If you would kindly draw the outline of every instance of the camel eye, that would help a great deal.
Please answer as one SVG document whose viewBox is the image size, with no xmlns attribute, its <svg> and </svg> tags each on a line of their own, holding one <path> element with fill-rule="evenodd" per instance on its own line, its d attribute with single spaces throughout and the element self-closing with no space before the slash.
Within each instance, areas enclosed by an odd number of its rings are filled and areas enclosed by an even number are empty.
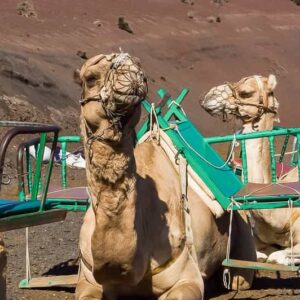
<svg viewBox="0 0 300 300">
<path fill-rule="evenodd" d="M 246 98 L 250 98 L 253 94 L 253 92 L 250 92 L 243 91 L 239 92 L 239 95 L 240 97 L 245 99 Z"/>
<path fill-rule="evenodd" d="M 94 75 L 93 74 L 86 76 L 86 77 L 85 79 L 88 86 L 92 86 L 95 82 L 97 79 L 98 78 Z"/>
</svg>

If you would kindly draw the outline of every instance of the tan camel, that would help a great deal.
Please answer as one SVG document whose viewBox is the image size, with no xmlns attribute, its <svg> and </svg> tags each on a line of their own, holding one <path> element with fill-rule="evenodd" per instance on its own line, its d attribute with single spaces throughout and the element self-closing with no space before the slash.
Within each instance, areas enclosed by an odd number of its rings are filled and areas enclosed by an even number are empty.
<svg viewBox="0 0 300 300">
<path fill-rule="evenodd" d="M 279 105 L 277 100 L 274 96 L 274 90 L 277 84 L 276 78 L 273 74 L 268 77 L 254 76 L 243 78 L 239 82 L 231 84 L 225 84 L 212 88 L 206 95 L 202 103 L 203 108 L 212 115 L 226 118 L 229 114 L 242 121 L 242 133 L 247 133 L 257 131 L 272 130 L 274 122 L 279 118 L 277 114 Z M 290 237 L 289 233 L 291 228 L 293 234 L 295 247 L 294 248 L 295 253 L 300 253 L 300 208 L 294 208 L 292 214 L 293 225 L 290 229 L 290 210 L 286 209 L 262 210 L 255 210 L 251 212 L 255 223 L 254 232 L 256 240 L 257 256 L 259 260 L 264 261 L 274 262 L 287 265 L 291 262 L 290 255 L 291 251 L 290 247 Z M 271 179 L 270 156 L 268 139 L 264 138 L 246 140 L 246 146 L 248 173 L 248 181 L 255 183 L 270 183 Z M 293 169 L 285 180 L 294 181 L 298 181 L 298 173 Z M 272 245 L 276 245 L 285 250 L 279 250 Z M 300 260 L 298 257 L 295 262 L 300 264 Z"/>
<path fill-rule="evenodd" d="M 92 204 L 86 214 L 80 235 L 80 245 L 81 257 L 79 281 L 76 290 L 76 299 L 117 299 L 119 295 L 154 296 L 159 299 L 177 299 L 194 300 L 203 299 L 204 289 L 203 280 L 208 279 L 221 268 L 221 262 L 225 258 L 229 217 L 227 212 L 217 220 L 201 199 L 189 188 L 187 194 L 189 200 L 194 241 L 195 257 L 186 244 L 186 233 L 184 228 L 179 176 L 162 148 L 153 140 L 148 140 L 135 146 L 135 137 L 134 128 L 140 118 L 141 110 L 140 101 L 146 96 L 147 86 L 144 74 L 137 59 L 122 53 L 109 55 L 99 55 L 88 60 L 83 66 L 80 73 L 83 88 L 82 95 L 81 126 L 87 163 L 87 178 Z M 239 215 L 235 213 L 233 226 L 236 236 L 242 237 L 232 240 L 232 253 L 235 258 L 255 260 L 255 246 L 249 228 Z M 236 269 L 232 275 L 232 288 L 249 288 L 253 278 L 253 271 Z"/>
<path fill-rule="evenodd" d="M 7 260 L 6 249 L 5 249 L 3 240 L 1 236 L 0 234 L 0 299 L 6 300 L 6 279 L 5 272 Z"/>
</svg>

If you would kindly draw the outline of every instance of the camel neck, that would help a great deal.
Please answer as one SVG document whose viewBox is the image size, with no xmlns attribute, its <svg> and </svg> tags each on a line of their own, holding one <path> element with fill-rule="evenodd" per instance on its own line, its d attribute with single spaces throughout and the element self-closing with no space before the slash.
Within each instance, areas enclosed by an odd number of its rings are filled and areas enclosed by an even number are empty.
<svg viewBox="0 0 300 300">
<path fill-rule="evenodd" d="M 121 144 L 112 146 L 101 142 L 95 141 L 89 148 L 85 149 L 88 156 L 88 165 L 87 176 L 88 184 L 92 197 L 94 208 L 102 210 L 106 215 L 111 216 L 120 214 L 125 207 L 128 199 L 135 186 L 135 165 L 133 139 L 130 135 Z"/>
<path fill-rule="evenodd" d="M 246 141 L 247 164 L 248 168 L 248 181 L 255 183 L 267 183 L 271 182 L 270 157 L 269 146 L 269 142 L 267 138 L 259 138 L 257 139 L 250 139 Z M 274 115 L 270 113 L 265 113 L 260 119 L 260 120 L 253 125 L 252 123 L 248 123 L 243 125 L 243 133 L 248 133 L 257 131 L 272 130 L 274 122 Z"/>
</svg>

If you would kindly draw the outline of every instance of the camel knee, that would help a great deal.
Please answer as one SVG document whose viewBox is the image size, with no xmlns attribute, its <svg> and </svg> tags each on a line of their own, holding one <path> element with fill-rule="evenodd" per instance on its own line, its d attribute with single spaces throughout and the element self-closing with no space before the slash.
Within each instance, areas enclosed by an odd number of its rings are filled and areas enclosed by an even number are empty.
<svg viewBox="0 0 300 300">
<path fill-rule="evenodd" d="M 102 288 L 100 287 L 95 286 L 91 284 L 85 279 L 81 279 L 77 284 L 75 294 L 75 300 L 101 300 L 103 295 Z"/>
<path fill-rule="evenodd" d="M 186 282 L 178 284 L 169 291 L 164 299 L 167 300 L 199 300 L 203 299 L 203 291 L 201 286 L 202 285 L 195 282 Z"/>
<path fill-rule="evenodd" d="M 241 290 L 246 290 L 251 288 L 252 283 L 252 279 L 250 280 L 246 278 L 245 277 L 240 275 L 237 275 L 233 277 L 231 284 L 231 289 L 236 291 Z"/>
</svg>

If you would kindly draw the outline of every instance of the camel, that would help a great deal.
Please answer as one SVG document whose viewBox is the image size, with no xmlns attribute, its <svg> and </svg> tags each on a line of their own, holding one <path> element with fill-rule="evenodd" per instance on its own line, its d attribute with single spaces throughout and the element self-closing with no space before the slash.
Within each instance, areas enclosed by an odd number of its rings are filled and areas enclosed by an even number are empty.
<svg viewBox="0 0 300 300">
<path fill-rule="evenodd" d="M 87 166 L 87 181 L 91 199 L 91 205 L 86 214 L 81 230 L 79 243 L 81 255 L 79 279 L 76 289 L 76 300 L 104 299 L 113 300 L 123 295 L 134 297 L 154 297 L 161 300 L 168 299 L 177 299 L 194 300 L 203 299 L 204 291 L 204 280 L 208 279 L 221 270 L 221 262 L 225 258 L 228 235 L 229 214 L 225 213 L 222 217 L 216 218 L 196 194 L 188 187 L 187 192 L 194 240 L 193 247 L 187 247 L 183 213 L 180 201 L 181 197 L 179 176 L 164 151 L 154 138 L 137 144 L 134 129 L 140 118 L 141 112 L 141 101 L 147 94 L 147 84 L 143 70 L 138 59 L 126 53 L 98 55 L 86 61 L 80 71 L 82 86 L 81 115 L 81 126 Z M 237 213 L 233 215 L 233 230 L 236 236 L 244 237 L 232 240 L 232 255 L 237 258 L 256 261 L 255 246 L 249 227 Z M 231 288 L 247 289 L 251 286 L 254 274 L 252 270 L 232 270 Z"/>
<path fill-rule="evenodd" d="M 6 300 L 6 281 L 5 272 L 7 260 L 7 255 L 3 240 L 1 236 L 0 234 L 0 299 Z"/>
<path fill-rule="evenodd" d="M 276 76 L 270 74 L 268 78 L 260 76 L 252 76 L 241 79 L 239 82 L 231 84 L 227 83 L 213 88 L 206 94 L 201 106 L 210 114 L 225 119 L 229 115 L 242 121 L 242 133 L 247 133 L 257 131 L 272 130 L 274 122 L 278 120 L 278 110 L 279 104 L 273 93 L 277 84 Z M 267 261 L 287 265 L 291 263 L 290 237 L 289 232 L 292 231 L 294 240 L 294 253 L 300 253 L 300 208 L 294 208 L 292 212 L 292 228 L 290 228 L 290 215 L 291 211 L 287 207 L 282 209 L 266 210 L 256 210 L 250 211 L 254 221 L 254 233 L 256 242 L 257 256 L 260 261 Z M 270 156 L 268 139 L 265 138 L 246 140 L 247 163 L 248 169 L 248 181 L 255 183 L 270 183 L 271 179 Z M 298 181 L 298 171 L 294 169 L 280 181 L 286 181 L 294 182 Z M 299 258 L 295 258 L 295 263 L 300 263 Z"/>
</svg>

